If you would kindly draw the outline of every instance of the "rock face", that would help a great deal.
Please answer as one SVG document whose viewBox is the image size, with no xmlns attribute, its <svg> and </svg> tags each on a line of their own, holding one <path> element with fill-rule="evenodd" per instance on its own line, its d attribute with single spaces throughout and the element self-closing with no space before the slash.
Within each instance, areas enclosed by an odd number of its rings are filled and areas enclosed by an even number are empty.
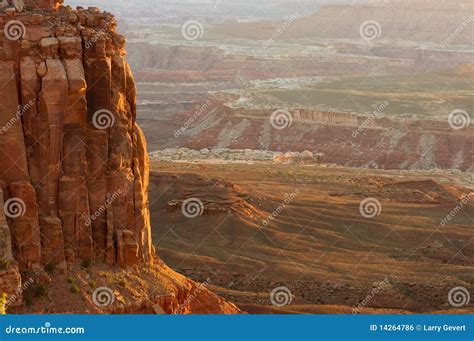
<svg viewBox="0 0 474 341">
<path fill-rule="evenodd" d="M 403 170 L 430 170 L 434 169 L 457 170 L 470 172 L 474 171 L 474 155 L 471 147 L 474 142 L 474 128 L 472 124 L 460 129 L 454 129 L 450 126 L 447 113 L 444 118 L 431 119 L 430 117 L 410 118 L 382 113 L 384 105 L 372 113 L 340 112 L 326 111 L 314 108 L 290 108 L 282 113 L 282 129 L 276 129 L 270 117 L 281 108 L 261 108 L 250 105 L 235 106 L 215 101 L 210 104 L 200 104 L 160 121 L 162 134 L 156 134 L 156 126 L 144 120 L 142 125 L 149 137 L 150 148 L 159 151 L 151 154 L 155 160 L 175 160 L 216 159 L 235 161 L 270 161 L 275 156 L 278 161 L 286 162 L 292 159 L 308 159 L 302 155 L 306 150 L 312 152 L 316 162 L 330 163 L 343 166 Z M 196 153 L 202 149 L 210 149 L 213 153 Z M 172 150 L 160 150 L 163 145 L 172 146 Z M 244 150 L 259 151 L 257 156 L 254 152 L 248 153 Z M 291 153 L 282 159 L 282 153 Z"/>
<path fill-rule="evenodd" d="M 116 22 L 113 16 L 96 8 L 74 10 L 60 5 L 63 1 L 51 0 L 3 1 L 7 5 L 0 8 L 0 83 L 2 95 L 0 99 L 0 199 L 2 209 L 0 213 L 0 291 L 14 293 L 21 284 L 18 272 L 38 269 L 50 265 L 65 270 L 78 261 L 99 262 L 129 266 L 151 263 L 153 258 L 148 205 L 148 161 L 144 136 L 136 123 L 136 87 L 130 68 L 125 60 L 125 38 L 115 32 Z"/>
</svg>

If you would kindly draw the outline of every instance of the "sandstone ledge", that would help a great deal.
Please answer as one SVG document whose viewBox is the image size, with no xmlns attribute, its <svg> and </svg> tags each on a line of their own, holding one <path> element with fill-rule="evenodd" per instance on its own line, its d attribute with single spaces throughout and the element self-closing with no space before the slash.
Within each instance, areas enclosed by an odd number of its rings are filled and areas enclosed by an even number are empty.
<svg viewBox="0 0 474 341">
<path fill-rule="evenodd" d="M 25 276 L 30 279 L 24 300 L 27 304 L 9 308 L 9 313 L 20 314 L 42 313 L 47 314 L 201 314 L 240 314 L 240 310 L 234 305 L 225 301 L 210 291 L 210 282 L 196 283 L 170 269 L 157 258 L 155 264 L 151 266 L 122 269 L 104 264 L 97 264 L 93 267 L 87 268 L 77 265 L 70 269 L 68 274 L 61 274 L 54 269 L 54 279 L 43 292 L 37 289 L 44 287 L 42 280 L 30 272 Z M 68 304 L 58 304 L 58 302 L 68 302 Z"/>
</svg>

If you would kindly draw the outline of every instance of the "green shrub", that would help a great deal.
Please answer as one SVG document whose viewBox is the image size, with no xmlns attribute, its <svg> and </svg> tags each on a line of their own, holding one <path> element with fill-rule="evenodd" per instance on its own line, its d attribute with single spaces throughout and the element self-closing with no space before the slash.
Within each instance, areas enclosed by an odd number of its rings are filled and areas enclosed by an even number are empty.
<svg viewBox="0 0 474 341">
<path fill-rule="evenodd" d="M 74 284 L 72 285 L 71 285 L 70 289 L 71 293 L 76 294 L 80 293 L 81 291 L 79 287 L 75 284 Z"/>
<path fill-rule="evenodd" d="M 84 269 L 88 269 L 91 265 L 91 261 L 89 260 L 82 260 L 81 265 Z"/>
<path fill-rule="evenodd" d="M 0 270 L 6 270 L 10 265 L 10 261 L 6 259 L 1 258 L 0 261 Z"/>
<path fill-rule="evenodd" d="M 26 305 L 26 306 L 30 306 L 33 305 L 35 300 L 43 297 L 47 296 L 48 292 L 48 288 L 46 285 L 42 284 L 37 284 L 39 285 L 33 285 L 27 288 L 23 293 L 23 298 Z"/>
<path fill-rule="evenodd" d="M 54 264 L 50 263 L 48 263 L 44 268 L 46 272 L 50 275 L 53 275 L 56 269 L 56 266 Z"/>
<path fill-rule="evenodd" d="M 34 287 L 33 294 L 34 298 L 40 298 L 46 296 L 48 292 L 48 289 L 46 285 L 42 284 L 41 284 Z"/>
</svg>

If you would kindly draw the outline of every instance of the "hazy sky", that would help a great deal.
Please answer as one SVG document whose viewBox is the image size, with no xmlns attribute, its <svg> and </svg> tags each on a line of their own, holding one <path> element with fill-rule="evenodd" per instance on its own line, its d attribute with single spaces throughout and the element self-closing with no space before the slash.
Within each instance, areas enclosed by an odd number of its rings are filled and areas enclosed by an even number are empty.
<svg viewBox="0 0 474 341">
<path fill-rule="evenodd" d="M 116 13 L 126 11 L 127 15 L 148 16 L 153 13 L 161 17 L 176 16 L 184 16 L 200 15 L 209 16 L 213 14 L 217 15 L 241 17 L 283 17 L 296 11 L 303 15 L 312 13 L 317 10 L 321 4 L 334 3 L 349 3 L 359 2 L 362 0 L 261 0 L 257 1 L 249 0 L 147 0 L 142 2 L 126 0 L 66 0 L 65 2 L 73 6 L 79 5 L 84 7 L 93 6 Z"/>
</svg>

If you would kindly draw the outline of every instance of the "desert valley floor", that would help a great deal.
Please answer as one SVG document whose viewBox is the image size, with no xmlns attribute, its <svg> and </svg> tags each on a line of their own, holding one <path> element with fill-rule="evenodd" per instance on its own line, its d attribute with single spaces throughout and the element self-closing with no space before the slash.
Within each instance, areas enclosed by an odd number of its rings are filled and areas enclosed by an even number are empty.
<svg viewBox="0 0 474 341">
<path fill-rule="evenodd" d="M 153 162 L 151 166 L 151 205 L 154 239 L 159 256 L 174 269 L 201 283 L 249 313 L 327 313 L 450 312 L 472 312 L 472 308 L 455 310 L 446 303 L 447 292 L 455 286 L 474 287 L 474 247 L 472 231 L 473 206 L 471 202 L 446 225 L 441 222 L 472 190 L 472 174 L 455 172 L 397 171 L 379 171 L 319 165 L 291 165 L 266 163 L 246 164 L 225 163 L 205 164 Z M 270 291 L 281 286 L 287 286 L 292 292 L 292 305 L 278 308 L 270 303 Z M 183 216 L 180 205 L 189 198 L 198 198 L 204 204 L 203 214 L 193 219 Z M 377 198 L 381 204 L 377 216 L 367 219 L 360 214 L 360 203 L 366 198 Z M 365 300 L 364 306 L 354 309 Z"/>
</svg>

